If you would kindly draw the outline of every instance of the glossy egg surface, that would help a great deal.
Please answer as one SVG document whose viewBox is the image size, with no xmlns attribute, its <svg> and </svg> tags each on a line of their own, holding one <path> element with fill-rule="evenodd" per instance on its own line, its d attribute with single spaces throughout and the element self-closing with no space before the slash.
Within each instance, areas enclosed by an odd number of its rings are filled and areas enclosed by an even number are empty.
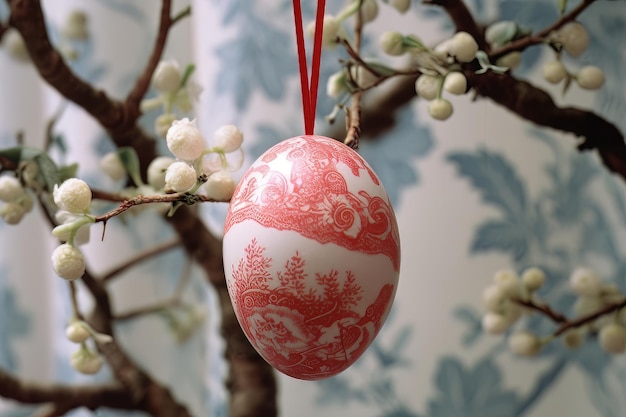
<svg viewBox="0 0 626 417">
<path fill-rule="evenodd" d="M 299 379 L 314 380 L 333 376 L 348 368 L 369 346 L 381 328 L 389 312 L 397 287 L 400 264 L 400 244 L 397 222 L 386 192 L 375 173 L 358 153 L 336 140 L 320 136 L 300 136 L 285 140 L 269 149 L 246 171 L 231 200 L 224 230 L 224 264 L 229 293 L 239 322 L 251 343 L 264 359 L 281 372 Z"/>
</svg>

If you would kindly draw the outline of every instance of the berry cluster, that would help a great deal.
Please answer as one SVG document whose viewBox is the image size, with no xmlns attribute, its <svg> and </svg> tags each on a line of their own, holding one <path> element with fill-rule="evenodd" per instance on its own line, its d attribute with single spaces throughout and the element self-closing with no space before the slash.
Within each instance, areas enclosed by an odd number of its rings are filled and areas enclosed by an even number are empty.
<svg viewBox="0 0 626 417">
<path fill-rule="evenodd" d="M 25 214 L 33 209 L 34 203 L 33 199 L 23 186 L 19 179 L 13 176 L 4 175 L 0 177 L 0 199 L 3 203 L 0 207 L 0 216 L 7 224 L 15 225 L 19 223 L 23 218 Z"/>
<path fill-rule="evenodd" d="M 623 317 L 618 307 L 624 302 L 624 296 L 615 286 L 603 283 L 593 271 L 585 268 L 577 268 L 569 278 L 570 289 L 579 296 L 573 308 L 577 318 L 576 324 L 570 324 L 564 316 L 558 315 L 558 320 L 563 330 L 542 338 L 527 330 L 519 329 L 510 332 L 508 343 L 512 352 L 522 356 L 533 356 L 539 353 L 542 347 L 558 336 L 562 336 L 563 343 L 570 348 L 580 347 L 586 337 L 596 335 L 601 346 L 606 352 L 614 354 L 626 351 L 626 329 Z M 482 321 L 483 330 L 492 334 L 505 334 L 524 316 L 537 311 L 547 311 L 547 306 L 539 301 L 536 292 L 544 285 L 546 278 L 544 272 L 537 268 L 528 268 L 519 277 L 514 271 L 504 270 L 496 272 L 493 283 L 483 290 L 483 300 L 486 311 Z M 580 320 L 588 316 L 590 320 Z M 556 314 L 550 310 L 552 317 Z"/>
<path fill-rule="evenodd" d="M 70 178 L 63 182 L 60 186 L 56 185 L 53 191 L 53 199 L 59 209 L 55 216 L 59 225 L 54 228 L 52 233 L 55 237 L 64 242 L 53 251 L 51 258 L 54 269 L 58 276 L 67 280 L 75 280 L 81 278 L 85 272 L 85 262 L 84 257 L 78 246 L 88 242 L 90 226 L 95 221 L 95 217 L 89 214 L 92 197 L 92 191 L 85 181 L 77 178 Z"/>
<path fill-rule="evenodd" d="M 182 72 L 178 62 L 174 60 L 164 60 L 158 64 L 153 74 L 151 82 L 153 87 L 158 93 L 157 97 L 143 100 L 141 104 L 142 111 L 147 111 L 158 108 L 161 108 L 163 112 L 155 121 L 155 130 L 159 136 L 165 137 L 169 128 L 177 118 L 174 110 L 177 109 L 184 114 L 192 111 L 192 102 L 197 100 L 201 92 L 201 88 L 191 79 L 191 75 L 196 67 L 190 65 Z"/>
<path fill-rule="evenodd" d="M 581 23 L 573 21 L 568 23 L 550 35 L 547 40 L 555 51 L 555 59 L 545 64 L 542 69 L 542 75 L 549 82 L 553 84 L 565 83 L 565 88 L 568 88 L 572 81 L 576 82 L 581 88 L 591 90 L 599 89 L 604 84 L 605 78 L 604 73 L 599 67 L 591 65 L 584 66 L 576 72 L 570 71 L 566 68 L 562 61 L 562 53 L 564 52 L 570 56 L 576 58 L 582 55 L 587 49 L 589 45 L 589 36 L 586 29 Z"/>
<path fill-rule="evenodd" d="M 80 344 L 80 348 L 71 356 L 70 361 L 71 365 L 79 372 L 85 374 L 95 374 L 101 369 L 104 361 L 98 352 L 94 349 L 89 347 L 88 342 L 91 338 L 94 342 L 101 343 L 107 343 L 113 340 L 111 337 L 97 332 L 84 321 L 73 318 L 66 329 L 66 336 L 68 340 L 74 343 Z"/>
</svg>

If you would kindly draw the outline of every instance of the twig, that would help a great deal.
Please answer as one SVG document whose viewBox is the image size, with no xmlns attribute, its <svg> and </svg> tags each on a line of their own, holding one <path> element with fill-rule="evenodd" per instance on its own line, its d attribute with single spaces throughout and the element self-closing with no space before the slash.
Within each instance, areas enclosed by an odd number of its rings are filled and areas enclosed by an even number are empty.
<svg viewBox="0 0 626 417">
<path fill-rule="evenodd" d="M 352 94 L 350 108 L 346 115 L 348 127 L 346 136 L 343 143 L 356 150 L 358 150 L 359 143 L 361 132 L 361 128 L 360 124 L 361 118 L 361 107 L 362 91 L 357 91 Z M 362 4 L 362 0 L 360 0 L 359 8 L 355 16 L 354 37 L 354 47 L 352 48 L 356 56 L 360 55 L 363 22 L 361 6 Z"/>
<path fill-rule="evenodd" d="M 217 200 L 203 195 L 183 193 L 175 193 L 173 194 L 169 194 L 146 196 L 141 195 L 139 196 L 124 200 L 118 207 L 102 215 L 95 217 L 95 223 L 102 222 L 106 223 L 110 219 L 123 213 L 135 206 L 144 204 L 163 203 L 171 203 L 180 202 L 188 205 L 192 205 L 198 202 L 222 202 L 221 200 Z"/>
<path fill-rule="evenodd" d="M 166 43 L 170 27 L 172 26 L 171 11 L 171 0 L 163 0 L 161 9 L 159 26 L 152 52 L 144 70 L 125 100 L 126 113 L 136 118 L 140 113 L 140 103 L 149 88 L 152 76 L 159 62 Z"/>
<path fill-rule="evenodd" d="M 182 301 L 177 298 L 172 298 L 156 302 L 147 306 L 135 308 L 122 313 L 115 314 L 114 320 L 119 321 L 123 321 L 131 319 L 145 315 L 153 313 L 160 312 L 166 309 L 177 307 L 182 305 Z"/>
<path fill-rule="evenodd" d="M 532 300 L 513 299 L 512 301 L 522 306 L 538 312 L 549 318 L 560 326 L 553 333 L 553 337 L 558 337 L 570 329 L 580 327 L 590 323 L 603 316 L 614 312 L 626 307 L 626 296 L 618 302 L 609 304 L 598 310 L 589 314 L 581 316 L 575 319 L 571 320 L 564 315 L 551 309 L 548 305 Z"/>
<path fill-rule="evenodd" d="M 128 269 L 155 256 L 159 255 L 174 248 L 179 247 L 181 243 L 181 239 L 178 236 L 172 239 L 154 247 L 136 254 L 135 256 L 101 276 L 100 280 L 104 282 L 108 282 L 112 280 Z"/>
<path fill-rule="evenodd" d="M 140 316 L 161 311 L 170 308 L 182 306 L 183 303 L 181 298 L 184 290 L 189 283 L 191 275 L 191 262 L 187 262 L 183 271 L 182 271 L 180 279 L 171 298 L 154 303 L 147 306 L 136 308 L 123 313 L 116 314 L 114 320 L 120 321 L 134 318 Z M 177 246 L 180 242 L 176 242 Z"/>
<path fill-rule="evenodd" d="M 82 320 L 83 318 L 79 308 L 78 301 L 76 285 L 74 281 L 70 281 L 69 280 L 68 285 L 70 292 L 70 296 L 73 312 L 74 317 Z"/>
<path fill-rule="evenodd" d="M 538 312 L 548 317 L 553 321 L 557 323 L 567 323 L 568 321 L 567 317 L 562 314 L 555 311 L 548 305 L 531 300 L 524 300 L 519 298 L 517 299 L 513 299 L 512 301 L 522 306 L 527 308 Z"/>
<path fill-rule="evenodd" d="M 493 51 L 489 54 L 489 58 L 493 62 L 499 58 L 511 52 L 524 50 L 530 46 L 543 43 L 545 41 L 546 37 L 566 24 L 574 20 L 589 6 L 597 0 L 583 0 L 579 5 L 553 23 L 537 33 L 526 36 L 505 45 Z"/>
<path fill-rule="evenodd" d="M 567 331 L 572 328 L 576 328 L 584 325 L 590 323 L 603 316 L 619 310 L 626 307 L 626 296 L 621 301 L 607 305 L 603 308 L 593 313 L 583 316 L 571 321 L 564 323 L 554 332 L 554 336 L 557 337 L 561 335 Z"/>
</svg>

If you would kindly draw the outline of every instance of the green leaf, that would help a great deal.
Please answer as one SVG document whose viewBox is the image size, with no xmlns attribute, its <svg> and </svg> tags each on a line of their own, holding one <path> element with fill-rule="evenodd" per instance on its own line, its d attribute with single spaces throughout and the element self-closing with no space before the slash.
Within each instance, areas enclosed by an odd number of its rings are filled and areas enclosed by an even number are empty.
<svg viewBox="0 0 626 417">
<path fill-rule="evenodd" d="M 72 163 L 74 164 L 62 166 L 58 170 L 58 174 L 60 183 L 61 183 L 70 178 L 75 178 L 77 175 L 78 167 L 80 166 L 76 163 Z"/>
<path fill-rule="evenodd" d="M 35 156 L 32 160 L 38 165 L 39 171 L 39 182 L 46 185 L 46 190 L 51 191 L 54 189 L 54 185 L 60 183 L 59 169 L 52 159 L 44 152 L 41 152 Z"/>
<path fill-rule="evenodd" d="M 22 149 L 24 147 L 11 147 L 13 148 L 9 148 L 0 150 L 0 155 L 16 165 L 21 161 Z"/>
<path fill-rule="evenodd" d="M 140 165 L 138 157 L 136 152 L 134 148 L 130 147 L 120 147 L 117 152 L 126 170 L 137 187 L 143 185 L 140 173 Z"/>
<path fill-rule="evenodd" d="M 189 79 L 195 70 L 195 65 L 193 64 L 188 64 L 183 74 L 181 81 L 180 88 L 184 88 L 186 85 Z"/>
</svg>

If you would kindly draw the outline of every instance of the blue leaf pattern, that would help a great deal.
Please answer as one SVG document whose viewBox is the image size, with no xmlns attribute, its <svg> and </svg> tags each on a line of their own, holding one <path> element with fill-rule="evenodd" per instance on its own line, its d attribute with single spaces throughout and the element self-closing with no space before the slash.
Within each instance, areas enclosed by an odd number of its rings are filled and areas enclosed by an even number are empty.
<svg viewBox="0 0 626 417">
<path fill-rule="evenodd" d="M 14 350 L 12 343 L 14 339 L 26 336 L 31 332 L 31 324 L 30 317 L 20 305 L 17 294 L 8 284 L 8 272 L 3 266 L 0 270 L 0 334 L 2 338 L 0 345 L 0 367 L 10 372 L 16 371 L 19 365 Z"/>
<path fill-rule="evenodd" d="M 238 110 L 245 110 L 254 91 L 259 90 L 268 98 L 275 101 L 281 99 L 284 95 L 286 82 L 292 77 L 296 75 L 297 69 L 295 53 L 292 49 L 292 40 L 288 33 L 276 28 L 263 20 L 255 10 L 253 4 L 246 4 L 245 8 L 233 5 L 226 10 L 227 22 L 231 24 L 237 24 L 237 32 L 233 39 L 226 42 L 217 48 L 215 53 L 219 60 L 221 67 L 216 81 L 215 90 L 217 94 L 235 95 L 235 104 Z"/>
<path fill-rule="evenodd" d="M 428 406 L 428 415 L 432 417 L 447 417 L 452 416 L 475 417 L 515 417 L 515 411 L 518 401 L 517 395 L 512 391 L 503 388 L 501 371 L 489 358 L 484 358 L 472 368 L 468 369 L 457 359 L 453 357 L 445 357 L 440 359 L 435 379 L 435 385 L 439 391 L 434 399 L 430 400 Z"/>
</svg>

